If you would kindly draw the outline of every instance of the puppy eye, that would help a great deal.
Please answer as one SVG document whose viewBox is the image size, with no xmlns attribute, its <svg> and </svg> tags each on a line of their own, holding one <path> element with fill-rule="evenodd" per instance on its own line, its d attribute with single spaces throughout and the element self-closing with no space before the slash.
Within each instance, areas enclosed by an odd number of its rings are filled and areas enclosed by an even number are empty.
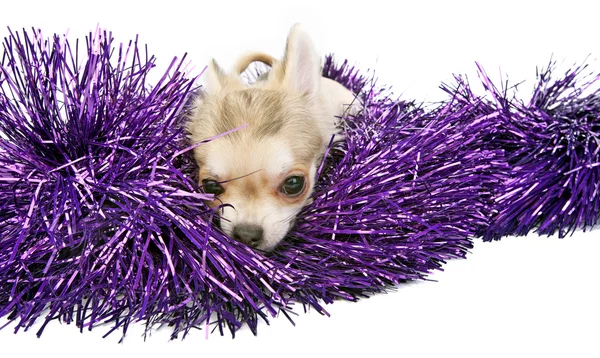
<svg viewBox="0 0 600 358">
<path fill-rule="evenodd" d="M 292 197 L 297 196 L 303 192 L 305 187 L 305 177 L 297 175 L 287 177 L 281 186 L 280 191 L 286 195 Z"/>
<path fill-rule="evenodd" d="M 203 179 L 202 182 L 202 187 L 205 193 L 216 195 L 217 196 L 223 193 L 224 189 L 220 183 L 214 180 L 210 179 Z"/>
</svg>

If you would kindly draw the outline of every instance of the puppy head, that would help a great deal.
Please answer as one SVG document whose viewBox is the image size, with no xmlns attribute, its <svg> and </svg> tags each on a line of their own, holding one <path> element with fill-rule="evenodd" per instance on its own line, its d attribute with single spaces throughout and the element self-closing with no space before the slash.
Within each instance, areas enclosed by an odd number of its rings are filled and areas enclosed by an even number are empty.
<svg viewBox="0 0 600 358">
<path fill-rule="evenodd" d="M 200 181 L 205 191 L 214 194 L 216 198 L 208 204 L 219 209 L 221 228 L 230 236 L 260 250 L 270 251 L 282 240 L 293 224 L 296 215 L 307 202 L 313 190 L 316 169 L 324 151 L 335 130 L 335 123 L 332 118 L 323 119 L 319 98 L 320 66 L 319 59 L 308 38 L 296 25 L 290 32 L 283 61 L 274 65 L 266 81 L 249 86 L 243 83 L 238 74 L 226 74 L 213 60 L 208 69 L 208 89 L 196 102 L 197 106 L 190 118 L 188 128 L 194 143 L 210 138 L 239 127 L 243 128 L 208 142 L 196 148 L 193 154 L 200 167 Z"/>
</svg>

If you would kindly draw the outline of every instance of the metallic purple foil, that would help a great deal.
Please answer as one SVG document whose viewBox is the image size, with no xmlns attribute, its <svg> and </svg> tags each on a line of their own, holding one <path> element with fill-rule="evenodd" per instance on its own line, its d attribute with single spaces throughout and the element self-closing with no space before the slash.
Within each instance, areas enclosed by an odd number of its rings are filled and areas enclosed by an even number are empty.
<svg viewBox="0 0 600 358">
<path fill-rule="evenodd" d="M 600 212 L 600 104 L 599 74 L 590 73 L 586 65 L 576 66 L 557 79 L 552 78 L 552 70 L 556 71 L 556 63 L 552 62 L 538 73 L 537 83 L 530 100 L 526 102 L 508 97 L 505 88 L 498 88 L 493 85 L 481 67 L 479 67 L 480 75 L 488 92 L 487 102 L 478 104 L 492 122 L 501 124 L 490 138 L 489 146 L 505 150 L 505 159 L 511 168 L 494 198 L 494 215 L 489 226 L 483 232 L 485 240 L 497 239 L 507 235 L 525 235 L 532 231 L 545 235 L 557 234 L 561 238 L 573 233 L 577 229 L 589 229 L 598 223 Z"/>
<path fill-rule="evenodd" d="M 155 63 L 135 42 L 116 46 L 109 32 L 90 34 L 83 49 L 58 36 L 46 40 L 36 32 L 11 33 L 5 40 L 0 74 L 0 316 L 8 317 L 17 330 L 30 328 L 36 320 L 43 322 L 39 335 L 51 320 L 73 323 L 83 331 L 107 323 L 124 335 L 132 322 L 143 321 L 148 330 L 163 325 L 171 326 L 173 338 L 184 337 L 193 327 L 234 334 L 245 323 L 256 334 L 258 322 L 282 313 L 290 319 L 294 302 L 327 315 L 323 305 L 338 299 L 357 300 L 410 280 L 423 279 L 449 259 L 465 257 L 474 237 L 496 238 L 506 234 L 523 234 L 538 227 L 541 233 L 564 232 L 597 222 L 599 209 L 598 94 L 580 98 L 574 89 L 577 69 L 553 84 L 545 71 L 530 104 L 515 102 L 488 84 L 492 98 L 477 98 L 459 76 L 454 86 L 444 86 L 449 100 L 427 107 L 396 99 L 346 63 L 337 64 L 328 56 L 323 73 L 359 94 L 365 106 L 360 115 L 345 119 L 346 141 L 332 146 L 321 169 L 313 200 L 298 218 L 296 226 L 278 249 L 265 255 L 230 239 L 211 223 L 215 214 L 202 203 L 207 194 L 200 194 L 183 124 L 193 81 L 186 78 L 183 60 L 175 60 L 157 83 L 146 80 Z"/>
</svg>

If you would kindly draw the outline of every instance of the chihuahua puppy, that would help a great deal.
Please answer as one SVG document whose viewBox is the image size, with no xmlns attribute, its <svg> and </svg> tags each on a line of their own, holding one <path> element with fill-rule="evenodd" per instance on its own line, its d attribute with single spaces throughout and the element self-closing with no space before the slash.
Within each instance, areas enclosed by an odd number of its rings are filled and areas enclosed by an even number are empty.
<svg viewBox="0 0 600 358">
<path fill-rule="evenodd" d="M 233 73 L 226 73 L 213 59 L 208 68 L 206 90 L 196 97 L 187 127 L 192 143 L 197 143 L 235 129 L 239 129 L 194 148 L 194 157 L 200 167 L 199 178 L 203 190 L 214 195 L 214 200 L 208 203 L 213 208 L 219 207 L 221 229 L 230 236 L 258 250 L 271 251 L 285 236 L 293 225 L 297 214 L 308 202 L 314 187 L 316 171 L 332 138 L 340 139 L 338 120 L 347 111 L 356 112 L 355 96 L 340 84 L 321 76 L 321 63 L 310 39 L 297 23 L 289 33 L 283 58 L 280 62 L 268 55 L 255 52 L 243 57 L 236 63 Z M 268 64 L 272 69 L 251 85 L 242 81 L 241 74 L 252 63 L 257 61 Z"/>
</svg>

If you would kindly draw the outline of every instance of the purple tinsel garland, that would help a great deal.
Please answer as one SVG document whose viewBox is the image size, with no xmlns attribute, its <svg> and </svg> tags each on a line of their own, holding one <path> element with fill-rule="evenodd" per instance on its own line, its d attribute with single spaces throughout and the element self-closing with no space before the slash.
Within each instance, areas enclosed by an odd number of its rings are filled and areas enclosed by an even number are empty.
<svg viewBox="0 0 600 358">
<path fill-rule="evenodd" d="M 259 318 L 266 320 L 280 312 L 288 316 L 294 301 L 327 313 L 321 305 L 338 298 L 354 300 L 410 280 L 421 279 L 448 259 L 465 256 L 473 237 L 496 238 L 509 234 L 524 234 L 532 230 L 563 235 L 576 228 L 595 225 L 599 216 L 600 151 L 599 93 L 581 97 L 575 82 L 582 68 L 571 71 L 561 80 L 552 83 L 549 70 L 544 72 L 529 104 L 510 99 L 481 73 L 490 98 L 477 97 L 459 76 L 454 86 L 443 86 L 450 99 L 431 108 L 393 99 L 346 63 L 337 66 L 328 56 L 323 73 L 363 96 L 364 113 L 346 120 L 346 142 L 332 147 L 322 169 L 312 204 L 301 213 L 296 227 L 281 247 L 266 257 L 231 239 L 211 225 L 212 217 L 194 180 L 194 166 L 186 146 L 182 123 L 193 82 L 185 77 L 183 61 L 174 60 L 157 84 L 146 81 L 155 59 L 140 51 L 136 42 L 115 47 L 110 33 L 89 34 L 84 57 L 61 36 L 46 40 L 37 32 L 32 38 L 25 32 L 5 38 L 0 74 L 0 317 L 6 316 L 20 328 L 28 329 L 40 316 L 45 320 L 38 333 L 54 318 L 90 329 L 106 322 L 125 334 L 130 323 L 145 320 L 148 329 L 165 323 L 173 327 L 173 337 L 197 327 L 234 333 L 245 322 L 255 334 Z"/>
<path fill-rule="evenodd" d="M 550 75 L 556 63 L 552 63 L 538 75 L 538 81 L 531 99 L 527 104 L 515 99 L 507 100 L 504 89 L 498 89 L 490 82 L 483 69 L 479 68 L 484 85 L 493 100 L 479 106 L 495 121 L 501 124 L 490 139 L 490 143 L 506 151 L 506 160 L 511 170 L 494 198 L 495 214 L 484 234 L 484 240 L 497 239 L 507 235 L 525 235 L 533 230 L 542 235 L 550 235 L 557 233 L 562 238 L 580 228 L 585 230 L 597 224 L 600 214 L 600 101 L 600 89 L 596 89 L 585 95 L 585 91 L 598 86 L 599 74 L 585 74 L 586 65 L 571 69 L 561 78 L 555 81 Z M 469 88 L 464 88 L 463 95 L 467 94 Z"/>
</svg>

